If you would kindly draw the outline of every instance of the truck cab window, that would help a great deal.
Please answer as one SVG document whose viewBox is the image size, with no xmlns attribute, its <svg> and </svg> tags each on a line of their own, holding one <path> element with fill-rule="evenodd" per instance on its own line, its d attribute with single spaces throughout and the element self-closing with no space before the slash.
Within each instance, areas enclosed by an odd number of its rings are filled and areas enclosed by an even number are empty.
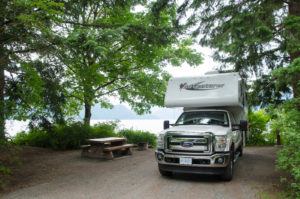
<svg viewBox="0 0 300 199">
<path fill-rule="evenodd" d="M 212 125 L 229 126 L 229 122 L 228 117 L 226 112 L 220 111 L 193 111 L 191 112 L 184 112 L 179 118 L 175 124 L 176 125 Z"/>
</svg>

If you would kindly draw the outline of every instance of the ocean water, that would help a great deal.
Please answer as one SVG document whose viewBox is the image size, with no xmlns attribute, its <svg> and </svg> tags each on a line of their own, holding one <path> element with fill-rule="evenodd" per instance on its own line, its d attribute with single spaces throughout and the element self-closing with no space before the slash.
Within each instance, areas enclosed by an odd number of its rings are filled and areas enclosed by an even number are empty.
<svg viewBox="0 0 300 199">
<path fill-rule="evenodd" d="M 161 131 L 163 130 L 163 121 L 165 120 L 157 119 L 153 119 L 151 120 L 120 120 L 119 125 L 117 130 L 126 129 L 130 129 L 148 131 L 157 135 Z M 29 121 L 28 121 L 27 121 L 8 120 L 7 122 L 6 120 L 6 130 L 8 134 L 9 138 L 14 136 L 19 132 L 23 131 L 27 132 L 28 130 L 28 125 Z M 100 123 L 110 121 L 114 121 L 112 120 L 91 120 L 91 125 L 93 125 L 97 123 Z M 176 121 L 174 120 L 170 120 L 170 123 L 174 123 Z"/>
</svg>

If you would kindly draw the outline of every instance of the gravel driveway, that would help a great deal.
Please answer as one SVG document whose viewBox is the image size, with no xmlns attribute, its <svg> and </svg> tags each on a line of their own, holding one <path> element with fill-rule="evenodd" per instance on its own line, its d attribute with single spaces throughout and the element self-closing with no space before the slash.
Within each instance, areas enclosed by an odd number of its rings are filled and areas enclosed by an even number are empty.
<svg viewBox="0 0 300 199">
<path fill-rule="evenodd" d="M 221 181 L 219 177 L 198 175 L 189 175 L 175 174 L 172 178 L 163 177 L 159 174 L 154 156 L 154 150 L 150 149 L 146 151 L 134 151 L 132 156 L 123 157 L 112 160 L 106 161 L 82 158 L 80 156 L 80 151 L 53 152 L 41 153 L 31 158 L 31 160 L 24 163 L 23 171 L 27 174 L 23 177 L 21 185 L 19 182 L 10 192 L 2 194 L 3 198 L 13 199 L 20 198 L 35 198 L 44 199 L 48 198 L 63 199 L 91 198 L 110 199 L 128 198 L 129 199 L 140 198 L 144 199 L 153 198 L 192 199 L 192 198 L 219 199 L 249 199 L 258 198 L 261 190 L 272 192 L 274 188 L 274 184 L 279 184 L 280 173 L 274 171 L 274 166 L 277 148 L 273 147 L 246 147 L 244 151 L 244 156 L 239 159 L 234 168 L 234 179 L 230 182 Z"/>
</svg>

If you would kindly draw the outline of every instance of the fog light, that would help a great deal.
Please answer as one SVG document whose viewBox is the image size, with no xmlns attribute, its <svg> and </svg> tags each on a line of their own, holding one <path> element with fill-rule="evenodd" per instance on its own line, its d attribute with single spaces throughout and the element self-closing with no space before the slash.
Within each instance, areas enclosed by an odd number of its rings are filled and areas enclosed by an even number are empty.
<svg viewBox="0 0 300 199">
<path fill-rule="evenodd" d="M 163 159 L 163 155 L 159 153 L 157 155 L 157 159 L 160 161 L 164 160 Z"/>
<path fill-rule="evenodd" d="M 224 158 L 222 157 L 220 157 L 216 159 L 216 163 L 221 164 L 225 163 L 224 162 Z"/>
</svg>

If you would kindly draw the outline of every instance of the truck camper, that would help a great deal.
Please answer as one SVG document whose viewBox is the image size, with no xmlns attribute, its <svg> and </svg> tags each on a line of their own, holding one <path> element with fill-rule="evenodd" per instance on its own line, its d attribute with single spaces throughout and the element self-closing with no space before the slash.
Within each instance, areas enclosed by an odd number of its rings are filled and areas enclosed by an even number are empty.
<svg viewBox="0 0 300 199">
<path fill-rule="evenodd" d="M 221 175 L 223 179 L 228 181 L 232 179 L 233 173 L 233 166 L 237 159 L 243 155 L 243 149 L 248 125 L 245 117 L 246 103 L 245 85 L 238 73 L 210 73 L 198 77 L 172 78 L 169 80 L 165 97 L 165 106 L 170 108 L 175 107 L 182 107 L 184 111 L 173 125 L 170 125 L 169 121 L 164 121 L 164 129 L 158 136 L 157 148 L 155 154 L 160 173 L 165 176 L 170 176 L 174 172 Z"/>
</svg>

